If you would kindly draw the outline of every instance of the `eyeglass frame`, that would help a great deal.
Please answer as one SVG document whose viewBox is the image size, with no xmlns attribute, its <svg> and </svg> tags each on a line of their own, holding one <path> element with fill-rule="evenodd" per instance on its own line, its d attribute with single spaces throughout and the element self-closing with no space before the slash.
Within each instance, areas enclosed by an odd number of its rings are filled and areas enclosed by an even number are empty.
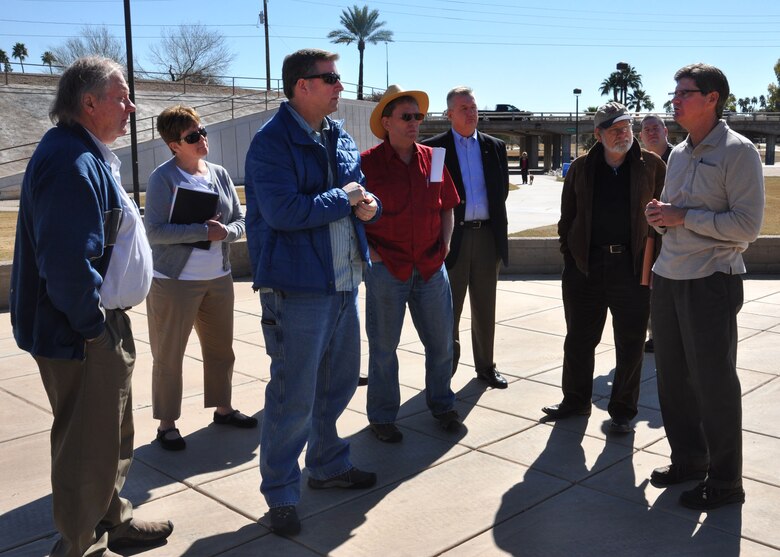
<svg viewBox="0 0 780 557">
<path fill-rule="evenodd" d="M 314 79 L 318 78 L 324 80 L 322 81 L 328 85 L 334 85 L 337 83 L 341 82 L 341 77 L 339 73 L 333 72 L 327 72 L 325 73 L 317 74 L 306 76 L 301 77 L 301 79 Z"/>
<path fill-rule="evenodd" d="M 700 93 L 704 95 L 708 93 L 700 89 L 680 89 L 669 93 L 669 96 L 673 99 L 671 100 L 677 99 L 684 100 L 688 98 L 692 93 Z"/>
<path fill-rule="evenodd" d="M 184 142 L 190 145 L 197 144 L 200 140 L 201 137 L 206 138 L 207 136 L 207 132 L 205 127 L 201 126 L 196 130 L 179 139 L 178 143 Z"/>
</svg>

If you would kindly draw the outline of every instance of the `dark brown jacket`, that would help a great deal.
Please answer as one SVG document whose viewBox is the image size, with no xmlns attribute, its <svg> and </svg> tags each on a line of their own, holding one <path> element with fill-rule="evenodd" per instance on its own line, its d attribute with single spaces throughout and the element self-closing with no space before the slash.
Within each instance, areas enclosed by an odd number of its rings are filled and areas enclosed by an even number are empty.
<svg viewBox="0 0 780 557">
<path fill-rule="evenodd" d="M 559 239 L 562 253 L 571 255 L 580 271 L 587 275 L 592 223 L 592 206 L 595 174 L 598 162 L 604 158 L 604 149 L 599 141 L 592 147 L 588 153 L 576 159 L 568 170 L 564 183 L 561 202 L 561 216 L 558 226 Z M 635 274 L 640 275 L 646 238 L 650 229 L 646 221 L 644 213 L 646 204 L 654 198 L 659 199 L 663 187 L 666 167 L 661 158 L 651 152 L 640 148 L 638 143 L 635 139 L 626 157 L 630 165 L 631 244 Z"/>
</svg>

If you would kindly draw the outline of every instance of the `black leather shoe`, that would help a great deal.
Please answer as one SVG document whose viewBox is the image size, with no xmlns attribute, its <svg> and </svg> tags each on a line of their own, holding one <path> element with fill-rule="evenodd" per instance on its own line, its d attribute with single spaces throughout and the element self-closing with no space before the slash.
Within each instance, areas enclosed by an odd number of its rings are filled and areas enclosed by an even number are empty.
<svg viewBox="0 0 780 557">
<path fill-rule="evenodd" d="M 130 522 L 125 525 L 118 527 L 109 533 L 109 539 L 108 544 L 111 549 L 126 547 L 149 547 L 159 545 L 170 536 L 173 530 L 173 525 L 171 521 L 157 522 L 151 522 L 133 518 Z"/>
<path fill-rule="evenodd" d="M 693 480 L 703 481 L 707 474 L 706 470 L 687 470 L 675 464 L 671 464 L 667 466 L 657 468 L 651 473 L 650 482 L 657 487 L 663 487 L 677 484 Z"/>
<path fill-rule="evenodd" d="M 611 421 L 609 428 L 609 432 L 620 434 L 624 434 L 631 433 L 633 429 L 628 418 L 622 417 L 614 417 Z"/>
<path fill-rule="evenodd" d="M 543 407 L 542 410 L 547 416 L 553 419 L 562 419 L 574 416 L 589 416 L 591 413 L 591 409 L 590 405 L 584 408 L 577 408 L 562 403 Z"/>
<path fill-rule="evenodd" d="M 745 493 L 742 487 L 717 489 L 710 486 L 705 482 L 702 482 L 693 489 L 681 493 L 679 500 L 680 504 L 685 507 L 697 510 L 711 510 L 729 504 L 743 504 L 745 501 Z"/>
<path fill-rule="evenodd" d="M 233 410 L 230 414 L 222 415 L 215 411 L 213 417 L 214 424 L 228 425 L 240 428 L 253 428 L 257 427 L 258 421 L 256 418 L 245 415 L 238 410 Z"/>
<path fill-rule="evenodd" d="M 164 430 L 157 430 L 157 434 L 156 439 L 163 449 L 171 451 L 178 451 L 186 449 L 186 443 L 180 434 L 179 430 L 176 428 L 169 428 Z"/>
<path fill-rule="evenodd" d="M 486 370 L 478 371 L 477 374 L 478 379 L 482 381 L 487 382 L 489 386 L 499 389 L 504 389 L 508 387 L 507 381 L 494 367 Z"/>
</svg>

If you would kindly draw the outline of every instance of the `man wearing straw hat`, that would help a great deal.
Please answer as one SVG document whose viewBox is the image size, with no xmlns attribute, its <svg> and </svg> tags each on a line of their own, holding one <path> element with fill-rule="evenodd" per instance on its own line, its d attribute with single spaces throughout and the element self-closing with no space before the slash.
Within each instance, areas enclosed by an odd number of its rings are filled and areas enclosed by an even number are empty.
<svg viewBox="0 0 780 557">
<path fill-rule="evenodd" d="M 383 200 L 383 218 L 373 223 L 367 223 L 366 228 L 372 265 L 366 272 L 366 327 L 369 344 L 369 367 L 367 411 L 372 430 L 381 442 L 401 442 L 402 432 L 394 425 L 400 405 L 399 366 L 396 350 L 399 343 L 407 303 L 425 351 L 426 402 L 434 417 L 446 431 L 458 431 L 461 419 L 454 408 L 454 395 L 450 387 L 453 352 L 452 330 L 453 314 L 450 286 L 444 260 L 448 253 L 454 222 L 453 209 L 459 202 L 457 191 L 441 159 L 438 168 L 432 167 L 433 149 L 417 143 L 419 127 L 429 105 L 428 95 L 421 91 L 405 91 L 392 84 L 372 112 L 370 123 L 371 131 L 384 142 L 362 153 L 362 169 L 366 177 L 366 187 Z"/>
</svg>

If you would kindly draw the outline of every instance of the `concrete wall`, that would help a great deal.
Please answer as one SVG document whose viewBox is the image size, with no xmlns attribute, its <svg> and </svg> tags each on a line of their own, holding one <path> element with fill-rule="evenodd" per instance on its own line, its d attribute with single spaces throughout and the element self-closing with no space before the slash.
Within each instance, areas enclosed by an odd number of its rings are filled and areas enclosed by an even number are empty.
<svg viewBox="0 0 780 557">
<path fill-rule="evenodd" d="M 236 184 L 244 184 L 244 166 L 247 151 L 256 131 L 276 113 L 277 109 L 266 111 L 210 124 L 206 116 L 203 123 L 207 126 L 210 151 L 208 161 L 225 167 Z M 341 99 L 338 112 L 331 115 L 334 119 L 345 121 L 345 127 L 355 140 L 361 152 L 379 142 L 370 131 L 369 120 L 375 103 L 371 102 Z M 140 191 L 145 191 L 149 176 L 154 169 L 171 157 L 170 151 L 162 140 L 158 138 L 138 143 L 138 171 Z M 121 172 L 123 185 L 129 193 L 133 188 L 131 158 L 131 147 L 128 145 L 114 150 L 122 163 Z M 23 173 L 0 178 L 0 199 L 18 199 Z"/>
<path fill-rule="evenodd" d="M 558 247 L 557 238 L 509 238 L 510 266 L 501 268 L 501 275 L 531 274 L 536 275 L 560 275 L 563 268 L 563 259 Z M 780 274 L 780 236 L 762 236 L 748 248 L 744 255 L 747 271 L 752 274 Z M 242 240 L 233 244 L 231 248 L 231 264 L 234 278 L 251 276 L 251 267 L 248 255 L 246 241 Z M 0 262 L 0 310 L 7 310 L 10 282 L 11 262 Z"/>
</svg>

